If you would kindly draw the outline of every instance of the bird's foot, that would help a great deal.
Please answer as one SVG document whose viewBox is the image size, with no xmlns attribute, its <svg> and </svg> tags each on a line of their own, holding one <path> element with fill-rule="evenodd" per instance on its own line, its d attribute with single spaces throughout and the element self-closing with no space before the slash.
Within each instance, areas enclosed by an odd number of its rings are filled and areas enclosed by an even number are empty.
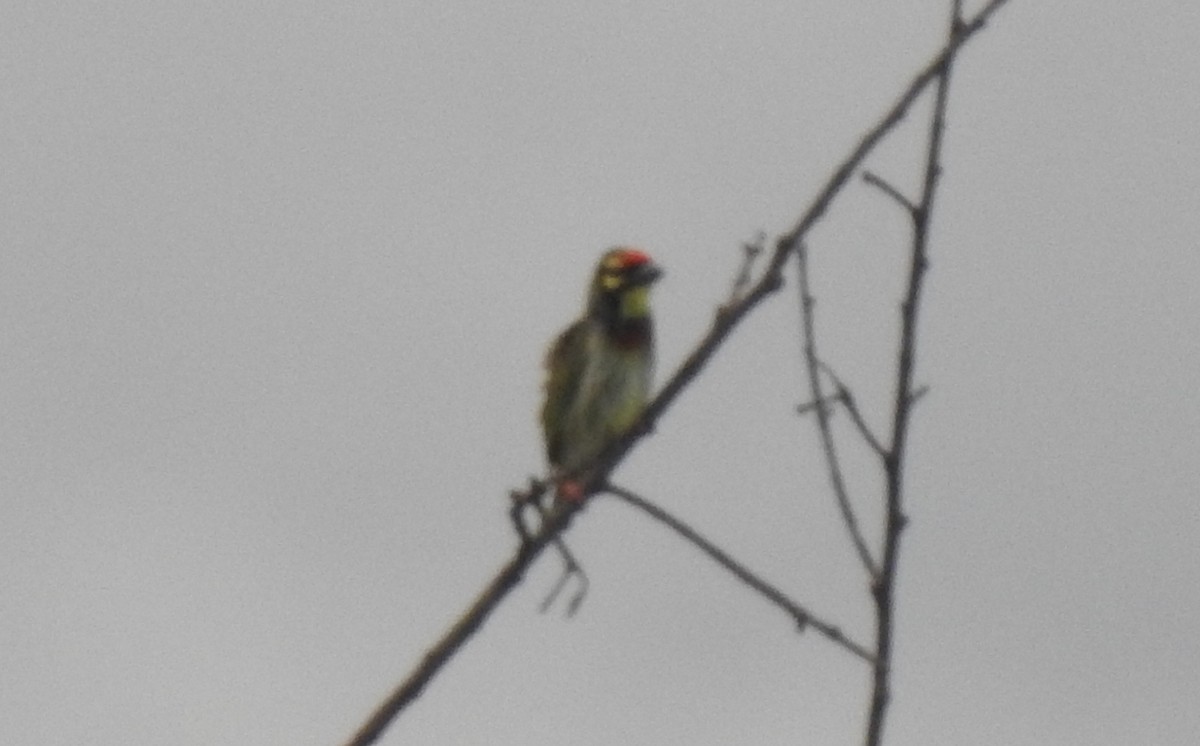
<svg viewBox="0 0 1200 746">
<path fill-rule="evenodd" d="M 557 482 L 556 497 L 564 502 L 573 503 L 578 503 L 582 501 L 585 495 L 584 490 L 584 484 L 581 480 L 575 479 L 562 479 Z"/>
</svg>

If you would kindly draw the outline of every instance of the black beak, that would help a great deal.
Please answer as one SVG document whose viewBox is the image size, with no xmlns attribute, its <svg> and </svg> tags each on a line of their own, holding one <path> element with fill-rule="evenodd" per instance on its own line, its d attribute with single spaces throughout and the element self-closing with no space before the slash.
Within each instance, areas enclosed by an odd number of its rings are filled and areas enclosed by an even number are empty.
<svg viewBox="0 0 1200 746">
<path fill-rule="evenodd" d="M 647 262 L 636 267 L 629 277 L 630 284 L 636 286 L 650 285 L 657 281 L 663 274 L 663 270 L 656 265 L 652 263 Z"/>
</svg>

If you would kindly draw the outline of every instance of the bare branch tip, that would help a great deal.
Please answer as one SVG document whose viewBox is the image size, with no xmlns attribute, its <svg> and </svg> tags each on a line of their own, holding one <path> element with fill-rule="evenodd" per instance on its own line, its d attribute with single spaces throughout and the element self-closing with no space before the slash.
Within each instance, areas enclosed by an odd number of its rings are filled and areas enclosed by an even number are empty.
<svg viewBox="0 0 1200 746">
<path fill-rule="evenodd" d="M 828 405 L 833 402 L 839 401 L 836 395 L 824 396 L 820 401 L 815 400 L 802 403 L 796 406 L 796 412 L 798 416 L 805 416 L 811 413 L 817 413 L 818 409 L 823 409 L 827 414 L 832 411 Z"/>
<path fill-rule="evenodd" d="M 909 213 L 915 220 L 918 213 L 919 208 L 909 199 L 900 192 L 900 190 L 882 178 L 870 171 L 864 171 L 862 177 L 863 181 L 868 185 L 876 187 L 888 197 L 897 203 Z"/>
<path fill-rule="evenodd" d="M 718 319 L 729 313 L 735 306 L 743 300 L 752 283 L 753 267 L 758 257 L 763 253 L 766 236 L 765 232 L 759 231 L 756 235 L 754 241 L 742 242 L 742 260 L 731 287 L 729 298 L 724 305 L 718 308 Z"/>
<path fill-rule="evenodd" d="M 753 241 L 745 242 L 741 245 L 747 260 L 752 260 L 756 258 L 763 252 L 767 235 L 764 231 L 759 231 Z"/>
</svg>

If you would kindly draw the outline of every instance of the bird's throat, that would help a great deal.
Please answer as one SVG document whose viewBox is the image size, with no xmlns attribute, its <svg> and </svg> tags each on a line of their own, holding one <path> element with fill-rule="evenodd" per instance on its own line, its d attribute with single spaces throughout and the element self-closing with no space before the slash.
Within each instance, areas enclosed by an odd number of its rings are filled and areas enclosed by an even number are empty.
<svg viewBox="0 0 1200 746">
<path fill-rule="evenodd" d="M 652 332 L 652 324 L 648 317 L 619 320 L 608 329 L 608 334 L 613 343 L 618 349 L 626 350 L 645 349 L 650 343 Z"/>
<path fill-rule="evenodd" d="M 650 314 L 649 296 L 650 286 L 638 286 L 626 290 L 619 295 L 618 310 L 619 319 L 630 320 L 642 318 L 647 318 Z"/>
</svg>

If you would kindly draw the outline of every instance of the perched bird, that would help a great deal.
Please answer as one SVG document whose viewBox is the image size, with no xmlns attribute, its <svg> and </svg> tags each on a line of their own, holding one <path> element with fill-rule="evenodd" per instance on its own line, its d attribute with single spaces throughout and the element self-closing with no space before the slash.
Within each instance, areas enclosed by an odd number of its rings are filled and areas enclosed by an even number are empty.
<svg viewBox="0 0 1200 746">
<path fill-rule="evenodd" d="M 596 266 L 583 315 L 559 334 L 546 357 L 545 401 L 540 414 L 547 454 L 559 498 L 575 502 L 583 498 L 583 472 L 610 441 L 624 433 L 637 421 L 648 399 L 654 363 L 654 342 L 649 300 L 651 285 L 663 274 L 646 253 L 632 247 L 619 247 L 608 250 Z"/>
</svg>

